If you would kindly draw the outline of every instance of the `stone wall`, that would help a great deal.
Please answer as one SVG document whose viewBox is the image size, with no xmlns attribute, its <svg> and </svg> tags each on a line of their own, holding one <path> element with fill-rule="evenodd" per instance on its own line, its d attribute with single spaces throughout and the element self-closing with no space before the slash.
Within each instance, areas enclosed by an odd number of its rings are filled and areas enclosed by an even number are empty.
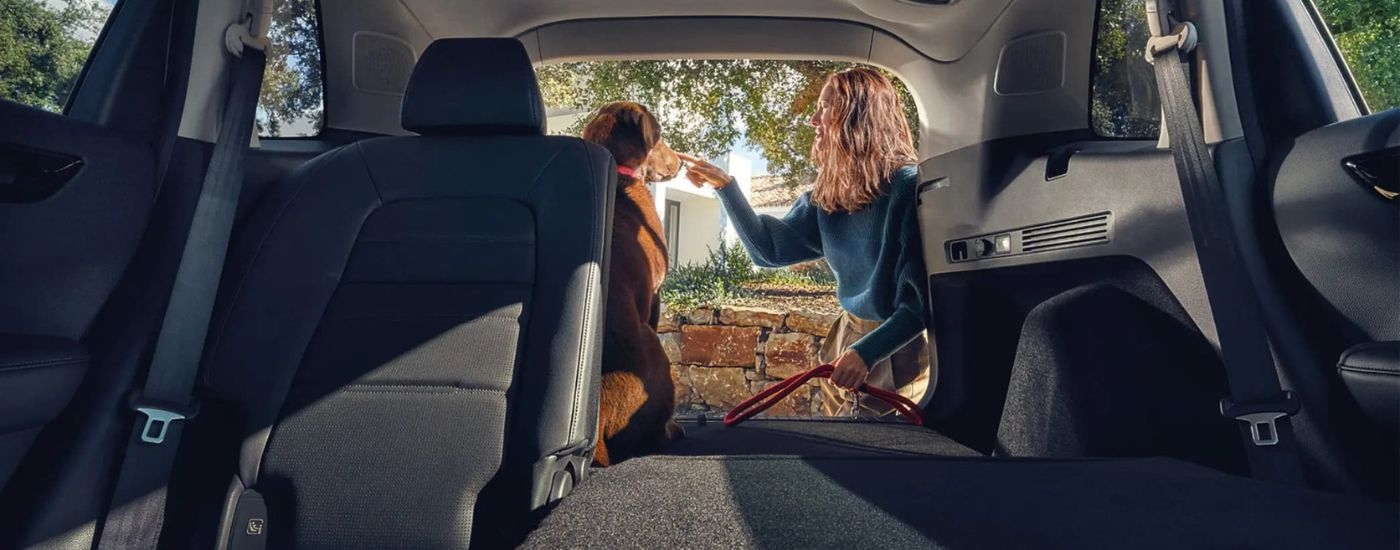
<svg viewBox="0 0 1400 550">
<path fill-rule="evenodd" d="M 817 364 L 817 351 L 837 316 L 803 311 L 784 312 L 750 307 L 709 307 L 678 311 L 664 309 L 658 328 L 662 342 L 671 363 L 672 377 L 676 384 L 677 414 L 705 413 L 712 416 L 721 415 L 743 400 L 777 381 L 802 372 Z M 774 416 L 811 416 L 819 413 L 821 395 L 815 382 L 809 382 L 807 387 L 795 392 L 763 414 Z"/>
</svg>

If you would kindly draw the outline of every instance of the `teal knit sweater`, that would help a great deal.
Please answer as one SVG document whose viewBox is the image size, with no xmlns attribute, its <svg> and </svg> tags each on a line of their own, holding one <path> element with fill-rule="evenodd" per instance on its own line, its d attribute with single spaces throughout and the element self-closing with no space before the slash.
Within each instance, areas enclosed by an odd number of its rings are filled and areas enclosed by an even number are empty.
<svg viewBox="0 0 1400 550">
<path fill-rule="evenodd" d="M 880 326 L 855 342 L 852 347 L 869 366 L 887 357 L 924 332 L 928 324 L 925 302 L 925 278 L 921 243 L 916 214 L 917 169 L 913 164 L 898 169 L 885 187 L 885 193 L 864 209 L 854 212 L 827 213 L 811 202 L 810 192 L 804 193 L 783 218 L 756 214 L 737 185 L 726 185 L 717 193 L 743 244 L 756 264 L 763 267 L 779 267 L 825 257 L 837 278 L 837 299 L 846 311 L 859 318 L 883 322 Z"/>
</svg>

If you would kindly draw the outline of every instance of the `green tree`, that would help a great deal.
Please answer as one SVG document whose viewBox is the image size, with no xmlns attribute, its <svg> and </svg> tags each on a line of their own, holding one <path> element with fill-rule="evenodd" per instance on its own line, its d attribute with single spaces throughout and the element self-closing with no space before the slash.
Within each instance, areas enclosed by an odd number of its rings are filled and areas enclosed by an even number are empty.
<svg viewBox="0 0 1400 550">
<path fill-rule="evenodd" d="M 316 130 L 323 126 L 322 88 L 323 84 L 321 54 L 316 6 L 314 0 L 279 0 L 275 5 L 275 12 L 268 32 L 271 44 L 267 57 L 267 65 L 260 93 L 258 126 L 260 135 L 273 137 L 282 135 L 284 123 L 300 119 L 311 119 Z"/>
<path fill-rule="evenodd" d="M 1147 24 L 1142 0 L 1101 0 L 1093 63 L 1091 118 L 1093 129 L 1098 135 L 1112 137 L 1157 137 L 1159 127 L 1159 105 L 1153 68 L 1144 58 L 1143 54 L 1150 32 Z"/>
<path fill-rule="evenodd" d="M 807 157 L 815 134 L 806 122 L 812 115 L 826 74 L 856 65 L 830 61 L 750 60 L 691 60 L 580 62 L 544 66 L 537 69 L 546 103 L 552 107 L 590 110 L 611 101 L 628 100 L 648 105 L 661 122 L 669 144 L 675 149 L 709 157 L 723 154 L 741 139 L 761 150 L 771 172 L 794 185 L 812 178 L 815 170 Z M 915 133 L 918 127 L 917 111 L 905 84 L 890 75 L 905 102 L 905 112 Z M 586 119 L 565 131 L 577 135 Z"/>
<path fill-rule="evenodd" d="M 1400 107 L 1400 0 L 1316 0 L 1316 4 L 1367 103 L 1373 112 Z"/>
<path fill-rule="evenodd" d="M 67 2 L 60 8 L 39 0 L 0 0 L 0 97 L 54 112 L 61 111 L 110 12 L 111 7 L 93 0 L 76 0 Z"/>
</svg>

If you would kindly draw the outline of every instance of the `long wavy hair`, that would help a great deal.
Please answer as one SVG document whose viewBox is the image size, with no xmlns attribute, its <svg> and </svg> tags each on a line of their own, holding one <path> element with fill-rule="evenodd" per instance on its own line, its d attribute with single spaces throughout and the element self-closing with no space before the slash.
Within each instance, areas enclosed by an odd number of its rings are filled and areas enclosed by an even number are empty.
<svg viewBox="0 0 1400 550">
<path fill-rule="evenodd" d="M 830 100 L 827 104 L 830 111 L 823 138 L 813 144 L 811 156 L 819 170 L 810 200 L 827 212 L 854 212 L 862 209 L 886 192 L 884 184 L 899 167 L 916 162 L 917 155 L 899 96 L 890 80 L 878 71 L 868 68 L 852 68 L 829 75 L 824 86 L 831 88 Z"/>
</svg>

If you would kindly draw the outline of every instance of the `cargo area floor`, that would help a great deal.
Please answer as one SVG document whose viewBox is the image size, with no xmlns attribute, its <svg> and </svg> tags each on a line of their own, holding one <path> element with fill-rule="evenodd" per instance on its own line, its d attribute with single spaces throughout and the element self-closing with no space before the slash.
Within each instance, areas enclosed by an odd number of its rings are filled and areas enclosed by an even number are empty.
<svg viewBox="0 0 1400 550">
<path fill-rule="evenodd" d="M 558 505 L 524 543 L 523 548 L 1392 548 L 1400 538 L 1400 511 L 1396 505 L 1273 484 L 1229 475 L 1175 459 L 1015 459 L 983 457 L 931 431 L 904 425 L 867 423 L 755 421 L 729 430 L 714 422 L 692 430 L 665 455 L 634 459 L 595 472 Z"/>
<path fill-rule="evenodd" d="M 817 457 L 962 456 L 980 456 L 980 454 L 933 430 L 901 423 L 865 421 L 823 420 L 752 420 L 733 428 L 725 428 L 718 419 L 709 420 L 702 425 L 692 419 L 681 421 L 687 436 L 668 447 L 664 454 L 676 456 L 737 455 L 769 455 Z"/>
</svg>

